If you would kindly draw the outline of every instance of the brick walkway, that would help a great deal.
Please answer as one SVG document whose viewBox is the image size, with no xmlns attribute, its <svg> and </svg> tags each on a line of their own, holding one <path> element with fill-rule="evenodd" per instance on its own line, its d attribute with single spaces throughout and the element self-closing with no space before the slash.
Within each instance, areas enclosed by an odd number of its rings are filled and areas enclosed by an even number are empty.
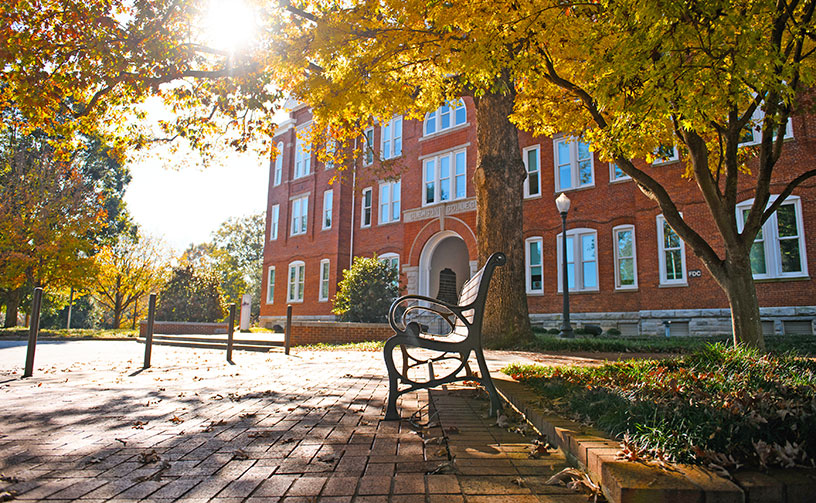
<svg viewBox="0 0 816 503">
<path fill-rule="evenodd" d="M 287 357 L 281 354 L 235 353 L 235 365 L 227 365 L 222 352 L 155 346 L 152 369 L 140 372 L 143 347 L 131 342 L 72 342 L 43 344 L 37 348 L 37 369 L 32 379 L 19 380 L 25 347 L 0 347 L 0 491 L 15 491 L 19 501 L 133 502 L 137 501 L 234 502 L 585 502 L 586 496 L 542 483 L 566 464 L 559 450 L 539 459 L 529 459 L 530 438 L 495 427 L 495 421 L 484 418 L 487 402 L 465 387 L 406 395 L 400 405 L 404 418 L 417 411 L 417 423 L 431 423 L 418 431 L 408 421 L 380 422 L 388 386 L 380 353 L 340 352 L 303 352 Z M 437 408 L 438 416 L 427 414 Z"/>
</svg>

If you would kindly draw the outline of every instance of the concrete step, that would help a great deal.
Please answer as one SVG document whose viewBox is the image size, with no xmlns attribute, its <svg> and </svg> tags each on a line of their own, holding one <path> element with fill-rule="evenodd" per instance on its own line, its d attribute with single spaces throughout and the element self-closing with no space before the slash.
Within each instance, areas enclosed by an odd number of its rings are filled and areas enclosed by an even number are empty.
<svg viewBox="0 0 816 503">
<path fill-rule="evenodd" d="M 206 349 L 215 349 L 226 350 L 227 346 L 227 337 L 223 335 L 188 334 L 184 335 L 153 334 L 153 345 L 162 345 Z M 240 337 L 234 337 L 233 342 L 233 349 L 238 350 L 262 352 L 267 352 L 276 348 L 284 346 L 283 337 L 280 333 L 280 337 L 246 338 L 244 334 Z M 136 342 L 145 343 L 145 338 L 139 337 Z"/>
</svg>

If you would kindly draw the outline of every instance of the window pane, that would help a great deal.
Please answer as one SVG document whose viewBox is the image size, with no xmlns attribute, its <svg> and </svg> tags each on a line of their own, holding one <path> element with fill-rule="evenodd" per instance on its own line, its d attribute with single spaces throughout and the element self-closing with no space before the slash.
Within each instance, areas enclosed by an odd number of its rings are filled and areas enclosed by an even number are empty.
<svg viewBox="0 0 816 503">
<path fill-rule="evenodd" d="M 541 256 L 541 242 L 537 241 L 533 241 L 529 243 L 529 250 L 530 264 L 533 265 L 541 264 L 542 257 Z"/>
<path fill-rule="evenodd" d="M 589 262 L 583 262 L 583 276 L 584 288 L 593 288 L 597 287 L 596 262 L 593 261 Z"/>
<path fill-rule="evenodd" d="M 671 249 L 680 247 L 680 241 L 679 237 L 673 230 L 669 224 L 664 219 L 663 223 L 664 239 L 664 249 Z"/>
<path fill-rule="evenodd" d="M 579 185 L 587 185 L 592 184 L 592 171 L 591 162 L 588 160 L 583 160 L 578 162 L 579 180 Z"/>
<path fill-rule="evenodd" d="M 574 262 L 574 239 L 573 237 L 568 235 L 567 238 L 567 259 L 568 263 L 570 263 Z"/>
<path fill-rule="evenodd" d="M 440 116 L 441 122 L 440 129 L 444 130 L 451 127 L 450 107 L 446 104 L 440 108 Z"/>
<path fill-rule="evenodd" d="M 590 158 L 590 154 L 589 147 L 588 143 L 582 142 L 577 142 L 578 150 L 578 160 L 584 160 Z"/>
<path fill-rule="evenodd" d="M 618 231 L 617 236 L 618 256 L 622 258 L 632 257 L 632 231 L 627 230 L 625 231 Z"/>
<path fill-rule="evenodd" d="M 575 289 L 575 283 L 574 264 L 570 263 L 567 267 L 568 279 L 568 287 L 571 291 Z"/>
<path fill-rule="evenodd" d="M 566 189 L 572 187 L 571 172 L 570 165 L 559 166 L 559 187 L 562 189 Z"/>
<path fill-rule="evenodd" d="M 455 180 L 456 194 L 455 198 L 464 198 L 466 195 L 466 182 L 465 173 L 466 169 L 465 162 L 465 152 L 458 152 L 455 157 L 455 164 L 456 162 L 455 171 L 456 175 Z"/>
<path fill-rule="evenodd" d="M 614 176 L 613 179 L 618 179 L 627 176 L 622 170 L 616 163 L 612 164 Z"/>
<path fill-rule="evenodd" d="M 440 159 L 440 200 L 444 201 L 450 199 L 450 157 L 446 156 Z"/>
<path fill-rule="evenodd" d="M 779 241 L 782 266 L 782 273 L 801 272 L 801 260 L 798 239 L 785 239 Z"/>
<path fill-rule="evenodd" d="M 558 142 L 558 165 L 570 164 L 570 158 L 569 145 L 566 141 Z"/>
<path fill-rule="evenodd" d="M 793 237 L 798 236 L 797 225 L 794 205 L 790 204 L 784 204 L 777 209 L 778 232 L 780 237 Z"/>
<path fill-rule="evenodd" d="M 750 258 L 752 273 L 755 274 L 767 274 L 767 269 L 763 242 L 756 242 L 751 246 Z"/>
<path fill-rule="evenodd" d="M 594 235 L 585 235 L 581 237 L 582 247 L 582 260 L 586 261 L 595 259 L 595 239 Z"/>
<path fill-rule="evenodd" d="M 593 288 L 597 286 L 596 259 L 595 236 L 593 235 L 585 235 L 581 237 L 582 254 L 583 270 L 582 268 L 584 288 Z"/>
<path fill-rule="evenodd" d="M 436 130 L 436 110 L 428 115 L 425 121 L 425 133 L 426 135 L 434 133 Z"/>
<path fill-rule="evenodd" d="M 466 109 L 463 101 L 459 99 L 458 105 L 455 111 L 455 124 L 458 125 L 466 123 Z"/>
<path fill-rule="evenodd" d="M 682 268 L 680 250 L 667 250 L 665 252 L 666 268 L 667 280 L 678 280 L 682 279 Z"/>
<path fill-rule="evenodd" d="M 619 276 L 620 286 L 630 286 L 634 285 L 634 263 L 633 259 L 629 258 L 623 258 L 625 259 L 620 259 L 618 264 L 619 270 Z"/>
<path fill-rule="evenodd" d="M 532 266 L 530 269 L 530 276 L 531 280 L 530 289 L 533 290 L 542 290 L 542 266 Z"/>
<path fill-rule="evenodd" d="M 537 172 L 533 172 L 528 174 L 529 195 L 539 195 L 539 178 Z"/>
</svg>

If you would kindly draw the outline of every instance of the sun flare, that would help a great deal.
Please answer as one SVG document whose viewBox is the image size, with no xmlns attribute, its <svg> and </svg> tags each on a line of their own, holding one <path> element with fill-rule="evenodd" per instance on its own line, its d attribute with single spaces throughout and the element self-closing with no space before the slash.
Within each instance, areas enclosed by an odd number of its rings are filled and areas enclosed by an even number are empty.
<svg viewBox="0 0 816 503">
<path fill-rule="evenodd" d="M 256 14 L 248 4 L 240 0 L 211 0 L 209 6 L 204 23 L 204 36 L 206 44 L 216 49 L 232 53 L 248 48 L 257 33 Z"/>
</svg>

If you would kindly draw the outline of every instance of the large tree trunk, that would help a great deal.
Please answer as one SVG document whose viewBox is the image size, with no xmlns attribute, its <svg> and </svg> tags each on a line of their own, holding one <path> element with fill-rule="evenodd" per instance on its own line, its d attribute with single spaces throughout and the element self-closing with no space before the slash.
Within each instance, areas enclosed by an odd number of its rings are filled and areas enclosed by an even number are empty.
<svg viewBox="0 0 816 503">
<path fill-rule="evenodd" d="M 522 211 L 523 195 L 523 184 L 526 174 L 519 147 L 518 130 L 508 119 L 513 110 L 514 97 L 512 93 L 505 95 L 489 93 L 476 99 L 478 151 L 477 166 L 474 177 L 477 201 L 477 232 L 479 263 L 483 265 L 491 253 L 501 251 L 507 255 L 507 264 L 496 271 L 487 300 L 483 327 L 484 339 L 488 346 L 502 346 L 532 337 L 525 287 L 523 223 Z"/>
<path fill-rule="evenodd" d="M 17 323 L 19 311 L 19 307 L 23 296 L 23 288 L 18 288 L 7 293 L 6 310 L 6 315 L 4 324 L 4 328 L 9 328 L 16 327 L 18 323 Z"/>
<path fill-rule="evenodd" d="M 721 284 L 728 298 L 731 310 L 733 339 L 735 345 L 740 344 L 759 349 L 764 351 L 765 347 L 760 316 L 759 305 L 752 273 L 750 261 L 750 249 L 746 250 L 729 250 L 724 264 L 725 276 Z"/>
</svg>

